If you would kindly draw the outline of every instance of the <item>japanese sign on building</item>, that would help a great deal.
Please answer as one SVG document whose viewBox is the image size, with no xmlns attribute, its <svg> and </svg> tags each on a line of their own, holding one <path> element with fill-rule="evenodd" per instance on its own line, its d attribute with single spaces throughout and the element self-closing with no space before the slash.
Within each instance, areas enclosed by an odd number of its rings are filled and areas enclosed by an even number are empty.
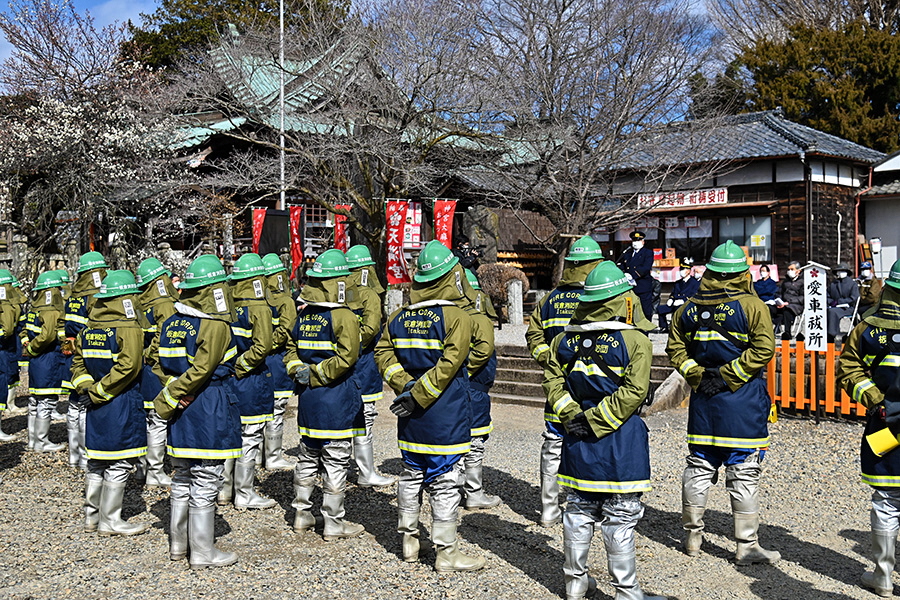
<svg viewBox="0 0 900 600">
<path fill-rule="evenodd" d="M 727 188 L 712 188 L 699 190 L 648 194 L 638 194 L 637 209 L 685 207 L 718 204 L 726 204 L 728 200 Z"/>
<path fill-rule="evenodd" d="M 386 266 L 388 283 L 393 284 L 405 283 L 410 281 L 403 249 L 403 237 L 407 219 L 407 214 L 409 202 L 401 200 L 391 200 L 386 203 L 386 230 L 387 262 Z"/>
<path fill-rule="evenodd" d="M 452 248 L 452 238 L 454 214 L 456 204 L 456 200 L 440 199 L 436 199 L 434 203 L 434 222 L 435 238 L 442 242 L 447 248 Z"/>
<path fill-rule="evenodd" d="M 827 287 L 827 267 L 813 262 L 804 267 L 804 302 L 803 323 L 806 334 L 806 348 L 810 351 L 823 352 L 827 350 L 827 301 L 826 297 Z"/>
<path fill-rule="evenodd" d="M 421 246 L 422 212 L 422 203 L 409 201 L 404 222 L 403 237 L 403 248 L 406 250 L 418 250 Z"/>
</svg>

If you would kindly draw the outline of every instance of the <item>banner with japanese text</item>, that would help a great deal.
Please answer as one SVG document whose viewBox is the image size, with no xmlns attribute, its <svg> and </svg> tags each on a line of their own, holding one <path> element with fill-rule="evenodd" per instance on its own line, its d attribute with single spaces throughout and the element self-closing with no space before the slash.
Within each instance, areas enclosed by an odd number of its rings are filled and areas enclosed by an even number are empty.
<svg viewBox="0 0 900 600">
<path fill-rule="evenodd" d="M 349 246 L 349 234 L 346 222 L 347 218 L 346 215 L 334 213 L 334 248 L 346 252 Z M 350 211 L 352 207 L 346 204 L 339 204 L 334 207 L 339 210 L 345 210 Z"/>
<path fill-rule="evenodd" d="M 388 284 L 394 284 L 405 283 L 410 281 L 403 249 L 403 238 L 408 206 L 408 201 L 387 201 L 386 206 L 386 232 L 387 260 L 386 267 Z"/>
<path fill-rule="evenodd" d="M 826 297 L 827 285 L 827 268 L 814 262 L 803 267 L 804 273 L 804 301 L 803 324 L 806 338 L 805 342 L 807 351 L 823 352 L 827 350 L 827 301 Z"/>
<path fill-rule="evenodd" d="M 443 243 L 447 248 L 452 249 L 452 238 L 454 213 L 456 205 L 456 200 L 436 199 L 434 203 L 434 224 L 435 238 Z"/>
<path fill-rule="evenodd" d="M 294 279 L 296 275 L 298 267 L 302 264 L 303 258 L 303 238 L 301 230 L 302 222 L 301 218 L 303 206 L 290 206 L 290 239 L 291 269 L 290 278 Z"/>
<path fill-rule="evenodd" d="M 265 220 L 266 212 L 266 208 L 254 208 L 252 214 L 252 252 L 258 253 L 259 245 Z"/>
</svg>

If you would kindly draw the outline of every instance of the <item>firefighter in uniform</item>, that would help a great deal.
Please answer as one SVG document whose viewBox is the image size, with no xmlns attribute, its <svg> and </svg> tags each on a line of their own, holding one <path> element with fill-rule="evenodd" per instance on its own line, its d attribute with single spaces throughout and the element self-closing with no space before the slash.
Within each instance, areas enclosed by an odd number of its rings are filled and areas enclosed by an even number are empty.
<svg viewBox="0 0 900 600">
<path fill-rule="evenodd" d="M 617 600 L 663 600 L 657 596 L 644 595 L 637 580 L 634 530 L 643 513 L 641 494 L 651 489 L 648 430 L 638 412 L 649 392 L 653 346 L 646 334 L 653 329 L 630 292 L 631 287 L 624 273 L 611 262 L 604 262 L 588 274 L 578 306 L 565 330 L 552 341 L 545 385 L 548 399 L 566 427 L 558 479 L 569 490 L 564 518 L 564 570 L 567 600 L 578 600 L 592 596 L 596 589 L 596 581 L 588 576 L 587 561 L 595 524 L 599 525 L 607 555 L 608 567 Z"/>
<path fill-rule="evenodd" d="M 86 415 L 85 443 L 88 467 L 86 477 L 84 505 L 85 517 L 84 530 L 104 536 L 118 535 L 131 536 L 148 531 L 150 523 L 126 523 L 121 517 L 123 498 L 129 473 L 147 450 L 146 419 L 141 392 L 141 382 L 143 367 L 143 334 L 137 295 L 139 291 L 134 277 L 129 271 L 110 271 L 103 280 L 89 314 L 89 320 L 76 338 L 71 372 L 73 385 L 78 394 L 87 396 L 91 402 Z"/>
<path fill-rule="evenodd" d="M 838 385 L 856 401 L 868 408 L 868 418 L 861 444 L 861 461 L 862 481 L 872 487 L 870 521 L 874 571 L 863 574 L 861 580 L 863 586 L 884 597 L 893 597 L 892 573 L 894 569 L 896 540 L 900 527 L 900 450 L 896 449 L 900 432 L 900 387 L 896 384 L 900 378 L 900 260 L 892 265 L 879 302 L 875 306 L 852 331 L 843 347 L 836 376 Z M 870 435 L 874 441 L 886 437 L 889 443 L 882 449 L 869 443 Z"/>
<path fill-rule="evenodd" d="M 469 404 L 469 385 L 466 364 L 472 338 L 471 317 L 454 303 L 465 295 L 465 275 L 457 257 L 439 241 L 435 240 L 425 245 L 418 258 L 418 265 L 410 295 L 410 305 L 392 314 L 376 347 L 375 359 L 383 378 L 398 394 L 390 409 L 398 418 L 398 442 L 404 466 L 398 485 L 398 533 L 402 533 L 402 552 L 404 561 L 415 562 L 419 557 L 419 516 L 422 492 L 429 494 L 433 519 L 432 539 L 437 552 L 434 569 L 440 572 L 477 570 L 485 565 L 485 558 L 465 555 L 458 549 L 457 520 L 463 477 L 463 458 L 471 446 L 471 414 Z"/>
<path fill-rule="evenodd" d="M 164 470 L 164 458 L 166 450 L 167 422 L 159 416 L 153 406 L 153 400 L 162 389 L 162 384 L 152 371 L 159 342 L 159 330 L 162 323 L 176 312 L 175 307 L 177 293 L 171 280 L 171 272 L 165 268 L 158 259 L 152 257 L 144 260 L 138 266 L 136 280 L 140 290 L 139 303 L 146 320 L 144 335 L 144 373 L 141 380 L 141 390 L 146 411 L 147 453 L 143 460 L 141 469 L 145 483 L 148 488 L 158 487 L 167 488 L 171 486 L 171 480 Z"/>
<path fill-rule="evenodd" d="M 491 418 L 491 398 L 489 392 L 494 383 L 497 366 L 497 355 L 495 350 L 493 322 L 488 314 L 491 303 L 487 295 L 483 294 L 476 276 L 471 270 L 465 269 L 468 287 L 466 288 L 469 312 L 472 320 L 473 331 L 467 367 L 470 387 L 470 404 L 472 417 L 470 450 L 463 459 L 465 475 L 463 490 L 465 509 L 489 509 L 500 505 L 500 498 L 485 493 L 483 483 L 483 464 L 486 442 L 493 429 Z"/>
<path fill-rule="evenodd" d="M 397 478 L 383 476 L 375 470 L 374 460 L 372 428 L 377 415 L 376 402 L 383 399 L 383 383 L 374 360 L 374 350 L 381 334 L 383 317 L 382 302 L 383 289 L 373 268 L 375 264 L 367 247 L 363 245 L 356 245 L 348 249 L 346 256 L 351 275 L 350 282 L 356 292 L 356 303 L 353 308 L 360 321 L 361 349 L 360 357 L 355 370 L 363 401 L 366 426 L 366 435 L 353 438 L 354 457 L 359 473 L 357 484 L 362 487 L 380 487 L 392 485 Z"/>
<path fill-rule="evenodd" d="M 48 438 L 51 421 L 51 414 L 58 400 L 58 396 L 66 391 L 62 386 L 63 380 L 68 380 L 68 368 L 61 350 L 57 324 L 63 320 L 64 305 L 60 290 L 64 284 L 58 272 L 49 271 L 39 275 L 33 289 L 34 295 L 31 308 L 27 314 L 22 334 L 23 354 L 28 360 L 29 380 L 28 447 L 38 452 L 57 452 L 63 449 L 63 445 L 51 443 Z"/>
<path fill-rule="evenodd" d="M 12 405 L 16 397 L 16 388 L 21 384 L 21 374 L 22 370 L 27 368 L 28 364 L 26 356 L 23 356 L 23 337 L 27 314 L 28 296 L 21 291 L 21 283 L 13 275 L 12 289 L 14 295 L 12 300 L 20 307 L 20 317 L 15 329 L 15 338 L 16 352 L 15 356 L 9 356 L 9 372 L 13 375 L 7 397 L 8 404 Z M 29 436 L 28 450 L 33 450 L 31 437 Z"/>
<path fill-rule="evenodd" d="M 549 364 L 550 342 L 563 331 L 576 307 L 587 275 L 604 259 L 599 244 L 589 236 L 584 236 L 576 241 L 570 248 L 559 285 L 541 299 L 531 316 L 526 336 L 527 345 L 532 356 L 545 371 Z M 542 507 L 540 521 L 543 526 L 549 527 L 561 521 L 562 514 L 559 507 L 559 489 L 557 477 L 564 430 L 548 401 L 544 411 L 545 424 L 540 460 L 541 494 Z"/>
<path fill-rule="evenodd" d="M 20 355 L 17 345 L 17 329 L 22 312 L 20 293 L 13 285 L 16 280 L 7 269 L 0 269 L 0 378 L 3 386 L 0 391 L 7 390 L 7 394 L 0 398 L 0 416 L 7 408 L 7 403 L 11 404 L 14 398 L 13 394 L 19 379 L 18 359 Z M 16 436 L 12 434 L 5 434 L 0 424 L 0 442 L 6 442 L 14 440 Z"/>
<path fill-rule="evenodd" d="M 354 372 L 360 349 L 359 321 L 348 305 L 352 291 L 346 259 L 340 250 L 332 249 L 321 253 L 307 274 L 310 280 L 303 289 L 300 301 L 305 304 L 299 312 L 285 358 L 287 369 L 297 383 L 298 401 L 298 425 L 301 441 L 294 477 L 295 498 L 292 505 L 296 510 L 293 528 L 298 532 L 310 529 L 316 524 L 310 509 L 316 474 L 322 472 L 322 514 L 324 522 L 323 536 L 326 541 L 359 536 L 364 532 L 363 526 L 345 521 L 344 499 L 353 438 L 366 434 L 360 390 Z"/>
<path fill-rule="evenodd" d="M 224 483 L 217 500 L 220 506 L 233 502 L 236 509 L 267 509 L 275 506 L 277 501 L 257 495 L 254 489 L 257 456 L 262 451 L 263 435 L 266 423 L 273 419 L 274 403 L 274 388 L 271 375 L 266 364 L 266 358 L 272 349 L 272 311 L 267 299 L 264 264 L 258 254 L 248 253 L 238 258 L 234 265 L 231 277 L 236 318 L 231 327 L 238 354 L 235 369 L 235 381 L 242 423 L 242 456 L 234 460 L 228 459 L 225 464 Z"/>
<path fill-rule="evenodd" d="M 89 314 L 94 302 L 93 297 L 100 287 L 102 279 L 106 276 L 108 267 L 103 256 L 98 252 L 90 251 L 80 257 L 76 271 L 76 280 L 65 300 L 64 325 L 65 339 L 62 344 L 63 353 L 66 358 L 67 367 L 71 368 L 75 337 L 87 326 Z M 65 389 L 71 390 L 66 418 L 68 437 L 69 465 L 87 471 L 87 458 L 85 452 L 85 427 L 86 411 L 91 401 L 87 396 L 76 393 L 69 376 L 62 382 Z"/>
<path fill-rule="evenodd" d="M 284 357 L 296 319 L 297 311 L 287 279 L 287 270 L 277 255 L 271 252 L 262 258 L 266 271 L 266 279 L 273 316 L 273 349 L 266 359 L 266 364 L 271 374 L 274 390 L 274 400 L 273 419 L 266 422 L 264 437 L 264 455 L 263 466 L 269 470 L 291 470 L 295 466 L 283 456 L 284 415 L 288 402 L 294 391 L 294 383 L 287 372 Z"/>
<path fill-rule="evenodd" d="M 765 550 L 758 542 L 759 510 L 759 488 L 763 458 L 769 446 L 768 423 L 771 401 L 761 373 L 774 355 L 774 336 L 769 309 L 754 293 L 745 255 L 741 248 L 730 240 L 715 249 L 703 275 L 699 292 L 675 312 L 666 350 L 673 366 L 682 374 L 692 388 L 688 426 L 689 454 L 682 484 L 682 518 L 685 531 L 684 550 L 691 557 L 699 554 L 702 542 L 703 520 L 709 488 L 716 481 L 719 467 L 725 466 L 725 485 L 730 496 L 737 547 L 735 558 L 738 565 L 775 562 L 781 558 L 778 552 Z"/>
<path fill-rule="evenodd" d="M 174 468 L 171 486 L 169 548 L 170 560 L 182 560 L 189 552 L 191 569 L 232 565 L 238 560 L 236 553 L 219 551 L 214 545 L 215 503 L 222 482 L 225 459 L 241 457 L 241 422 L 233 379 L 237 350 L 232 340 L 231 325 L 235 318 L 227 287 L 227 276 L 221 262 L 214 255 L 201 255 L 190 264 L 181 285 L 181 296 L 175 307 L 177 312 L 161 324 L 158 350 L 153 369 L 164 387 L 154 400 L 154 406 L 160 416 L 169 421 L 168 450 Z"/>
</svg>

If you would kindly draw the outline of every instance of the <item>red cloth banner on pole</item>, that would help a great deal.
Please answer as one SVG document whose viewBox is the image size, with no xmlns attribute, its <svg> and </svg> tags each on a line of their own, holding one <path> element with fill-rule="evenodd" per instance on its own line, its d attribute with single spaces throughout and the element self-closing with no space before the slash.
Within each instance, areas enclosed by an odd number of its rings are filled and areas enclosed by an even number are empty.
<svg viewBox="0 0 900 600">
<path fill-rule="evenodd" d="M 409 282 L 410 278 L 407 268 L 406 261 L 403 251 L 403 237 L 408 205 L 408 201 L 388 201 L 386 208 L 386 220 L 387 262 L 386 267 L 388 284 L 397 284 Z"/>
<path fill-rule="evenodd" d="M 303 253 L 301 227 L 302 223 L 301 218 L 303 206 L 289 206 L 290 234 L 291 269 L 290 278 L 295 279 L 298 267 L 302 264 L 303 258 Z"/>
<path fill-rule="evenodd" d="M 349 246 L 349 234 L 347 228 L 346 221 L 347 217 L 345 215 L 334 213 L 334 247 L 342 252 L 346 252 Z M 339 210 L 343 209 L 349 211 L 352 209 L 351 205 L 339 204 L 334 207 Z"/>
<path fill-rule="evenodd" d="M 254 208 L 252 215 L 252 252 L 257 253 L 259 248 L 260 241 L 266 214 L 266 208 Z"/>
<path fill-rule="evenodd" d="M 444 244 L 448 249 L 452 249 L 452 241 L 453 223 L 456 200 L 446 200 L 436 199 L 434 203 L 434 222 L 435 238 Z"/>
</svg>

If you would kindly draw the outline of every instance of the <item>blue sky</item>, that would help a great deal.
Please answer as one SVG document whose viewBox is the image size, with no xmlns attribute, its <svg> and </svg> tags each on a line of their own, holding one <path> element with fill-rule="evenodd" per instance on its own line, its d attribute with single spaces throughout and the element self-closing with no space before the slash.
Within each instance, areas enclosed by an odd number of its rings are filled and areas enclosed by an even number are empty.
<svg viewBox="0 0 900 600">
<path fill-rule="evenodd" d="M 140 24 L 140 13 L 152 13 L 156 7 L 156 0 L 103 0 L 99 1 L 93 0 L 74 0 L 75 5 L 79 12 L 89 11 L 94 18 L 97 25 L 102 26 L 118 21 L 124 22 L 130 19 L 136 24 Z M 4 38 L 0 38 L 0 59 L 7 57 L 11 51 L 11 47 Z"/>
</svg>

